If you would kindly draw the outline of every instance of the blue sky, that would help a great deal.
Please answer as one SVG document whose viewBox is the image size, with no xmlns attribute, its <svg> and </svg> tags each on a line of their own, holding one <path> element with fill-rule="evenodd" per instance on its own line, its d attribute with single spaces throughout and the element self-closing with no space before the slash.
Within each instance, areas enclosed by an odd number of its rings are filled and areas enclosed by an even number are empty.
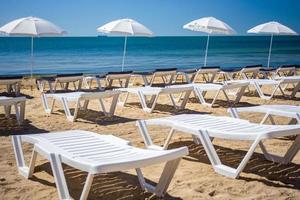
<svg viewBox="0 0 300 200">
<path fill-rule="evenodd" d="M 157 35 L 195 35 L 199 34 L 182 29 L 182 25 L 192 20 L 208 16 L 213 16 L 224 21 L 236 30 L 238 34 L 243 35 L 250 28 L 258 24 L 273 20 L 278 21 L 290 27 L 300 34 L 300 0 L 80 0 L 47 0 L 6 0 L 1 2 L 0 13 L 0 26 L 14 19 L 27 16 L 37 16 L 51 21 L 60 26 L 67 31 L 70 36 L 89 36 L 96 35 L 96 28 L 105 23 L 117 19 L 126 17 L 134 19 L 142 23 L 152 30 Z"/>
</svg>

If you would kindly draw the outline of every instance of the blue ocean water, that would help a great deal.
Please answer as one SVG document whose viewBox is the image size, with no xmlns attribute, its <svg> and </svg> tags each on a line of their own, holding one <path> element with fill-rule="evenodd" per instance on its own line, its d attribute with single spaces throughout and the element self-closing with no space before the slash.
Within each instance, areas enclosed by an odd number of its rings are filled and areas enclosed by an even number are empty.
<svg viewBox="0 0 300 200">
<path fill-rule="evenodd" d="M 100 37 L 43 37 L 34 39 L 34 66 L 33 70 L 34 74 L 71 73 L 75 72 L 94 73 L 112 71 L 121 71 L 124 37 L 108 37 L 102 36 Z M 206 37 L 153 37 L 149 38 L 139 37 L 129 37 L 127 43 L 127 53 L 125 63 L 125 70 L 135 70 L 140 71 L 158 68 L 178 67 L 179 68 L 193 68 L 203 65 L 206 42 Z M 266 36 L 212 36 L 210 40 L 207 65 L 219 65 L 225 68 L 229 68 L 240 67 L 246 65 L 260 64 L 267 65 L 267 60 L 270 37 Z M 21 37 L 0 37 L 0 75 L 15 74 L 30 74 L 30 54 L 31 38 Z M 273 47 L 271 59 L 271 66 L 277 66 L 283 64 L 300 64 L 300 36 L 276 36 L 273 41 Z"/>
</svg>

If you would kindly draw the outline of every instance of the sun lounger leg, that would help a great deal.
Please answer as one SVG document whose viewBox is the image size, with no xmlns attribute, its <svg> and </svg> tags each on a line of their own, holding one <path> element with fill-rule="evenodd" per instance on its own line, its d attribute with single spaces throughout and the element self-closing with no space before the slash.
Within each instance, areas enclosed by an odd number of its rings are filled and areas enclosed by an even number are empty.
<svg viewBox="0 0 300 200">
<path fill-rule="evenodd" d="M 12 140 L 14 151 L 15 156 L 16 158 L 16 162 L 18 169 L 19 173 L 24 176 L 24 177 L 29 178 L 29 170 L 25 163 L 23 151 L 22 149 L 21 138 L 20 136 L 12 136 Z"/>
<path fill-rule="evenodd" d="M 80 81 L 79 79 L 78 86 L 77 90 L 80 91 L 82 87 L 82 83 L 83 83 L 81 79 Z"/>
<path fill-rule="evenodd" d="M 72 116 L 69 108 L 67 100 L 65 98 L 61 98 L 61 101 L 63 105 L 64 110 L 68 120 L 72 122 L 76 121 L 75 120 L 75 113 L 77 116 L 78 108 L 78 102 L 77 102 L 74 114 L 74 116 Z"/>
<path fill-rule="evenodd" d="M 170 142 L 175 131 L 173 128 L 172 128 L 169 133 L 165 142 L 163 146 L 163 149 L 166 150 L 167 149 Z"/>
<path fill-rule="evenodd" d="M 20 110 L 16 102 L 14 105 L 16 117 L 17 121 L 19 125 L 21 124 L 20 115 Z"/>
<path fill-rule="evenodd" d="M 192 92 L 193 91 L 186 91 L 183 99 L 180 107 L 183 109 L 184 107 L 185 109 L 185 107 L 188 102 L 190 96 Z"/>
<path fill-rule="evenodd" d="M 212 107 L 217 99 L 219 95 L 221 90 L 218 90 L 211 103 L 212 104 L 207 104 L 208 106 Z M 229 102 L 229 100 L 227 94 L 224 92 L 225 96 Z"/>
<path fill-rule="evenodd" d="M 275 155 L 272 154 L 267 151 L 263 143 L 261 141 L 259 144 L 266 159 L 270 161 L 279 163 L 283 164 L 287 164 L 291 162 L 296 155 L 300 149 L 300 136 L 297 136 L 293 143 L 289 148 L 286 153 L 283 157 Z"/>
<path fill-rule="evenodd" d="M 49 107 L 47 97 L 43 92 L 41 96 L 42 104 L 46 113 L 48 114 L 52 113 L 53 108 L 55 103 L 55 99 L 53 99 L 51 109 Z"/>
<path fill-rule="evenodd" d="M 241 99 L 247 88 L 247 86 L 244 86 L 240 88 L 236 95 L 236 99 L 235 99 L 234 103 L 239 103 Z"/>
<path fill-rule="evenodd" d="M 181 159 L 177 159 L 167 162 L 160 177 L 158 184 L 156 186 L 154 193 L 159 197 L 163 197 L 174 175 L 179 164 Z"/>
<path fill-rule="evenodd" d="M 149 84 L 149 82 L 146 76 L 147 75 L 142 75 L 142 78 L 145 86 L 148 86 Z"/>
<path fill-rule="evenodd" d="M 275 93 L 277 89 L 274 89 L 271 95 L 270 96 L 266 96 L 263 92 L 260 85 L 259 86 L 256 82 L 254 83 L 257 93 L 259 94 L 260 98 L 264 99 L 269 100 L 272 98 Z"/>
<path fill-rule="evenodd" d="M 55 180 L 56 187 L 58 191 L 59 197 L 59 199 L 71 199 L 69 193 L 67 185 L 65 178 L 60 156 L 52 153 L 51 152 L 49 156 L 52 170 Z"/>
<path fill-rule="evenodd" d="M 5 116 L 6 118 L 10 118 L 11 110 L 11 105 L 6 105 L 4 106 Z"/>
<path fill-rule="evenodd" d="M 143 93 L 142 94 L 139 90 L 138 95 L 139 99 L 142 107 L 144 111 L 149 112 L 151 113 L 153 110 L 155 106 L 159 95 L 155 95 L 151 96 L 151 100 L 152 99 L 154 98 L 155 99 L 151 101 L 154 101 L 150 103 L 152 103 L 151 108 L 148 107 L 147 104 L 146 98 Z"/>
<path fill-rule="evenodd" d="M 291 98 L 294 98 L 298 91 L 299 91 L 300 87 L 300 82 L 298 82 L 294 88 L 291 94 Z"/>
<path fill-rule="evenodd" d="M 88 196 L 90 189 L 91 188 L 94 176 L 94 174 L 88 173 L 88 175 L 83 189 L 82 193 L 80 197 L 80 200 L 86 200 Z"/>
<path fill-rule="evenodd" d="M 197 88 L 195 88 L 194 90 L 194 94 L 197 98 L 198 97 L 199 100 L 201 104 L 206 104 L 206 102 L 202 93 L 202 91 Z"/>
<path fill-rule="evenodd" d="M 117 103 L 118 103 L 119 95 L 114 95 L 112 101 L 109 111 L 107 114 L 109 116 L 113 116 L 115 112 Z"/>
<path fill-rule="evenodd" d="M 163 149 L 160 146 L 156 145 L 155 146 L 151 138 L 146 125 L 145 120 L 139 120 L 136 122 L 136 126 L 137 125 L 139 129 L 139 133 L 140 133 L 142 137 L 146 147 L 149 148 L 154 147 L 156 149 Z"/>
</svg>

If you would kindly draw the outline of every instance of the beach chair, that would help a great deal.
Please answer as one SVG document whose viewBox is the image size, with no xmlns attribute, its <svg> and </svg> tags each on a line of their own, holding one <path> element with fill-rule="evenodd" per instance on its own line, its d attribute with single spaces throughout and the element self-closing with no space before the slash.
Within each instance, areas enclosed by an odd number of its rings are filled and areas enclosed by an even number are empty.
<svg viewBox="0 0 300 200">
<path fill-rule="evenodd" d="M 198 76 L 201 76 L 204 82 L 209 83 L 213 83 L 216 77 L 220 71 L 220 66 L 205 66 L 207 67 L 202 67 L 199 69 L 198 69 L 193 81 L 193 83 L 196 83 L 198 78 L 200 77 Z"/>
<path fill-rule="evenodd" d="M 79 91 L 80 89 L 81 91 L 83 75 L 82 73 L 77 73 L 75 74 L 58 74 L 55 76 L 43 77 L 36 79 L 36 81 L 38 88 L 41 92 L 44 92 L 45 91 L 45 87 L 47 84 L 51 93 L 52 93 L 56 92 L 57 88 L 57 85 L 61 85 L 59 86 L 65 91 L 69 89 L 69 84 L 72 83 L 75 90 Z M 76 86 L 76 82 L 78 82 L 78 86 Z"/>
<path fill-rule="evenodd" d="M 108 72 L 106 75 L 107 87 L 111 88 L 113 84 L 113 82 L 117 80 L 118 81 L 121 88 L 126 88 L 128 87 L 132 72 L 133 71 L 125 71 L 121 72 Z"/>
<path fill-rule="evenodd" d="M 151 81 L 151 77 L 153 76 L 153 71 L 133 71 L 131 75 L 132 81 L 131 85 L 134 85 L 136 81 L 137 78 L 141 78 L 144 84 L 144 86 L 149 86 Z"/>
<path fill-rule="evenodd" d="M 248 107 L 233 108 L 229 108 L 228 111 L 231 115 L 232 117 L 236 118 L 240 118 L 238 113 L 243 112 L 254 112 L 263 113 L 265 114 L 263 118 L 260 123 L 263 124 L 269 119 L 270 119 L 271 123 L 275 125 L 275 121 L 273 117 L 274 116 L 279 116 L 291 118 L 291 120 L 289 124 L 293 124 L 297 123 L 300 124 L 300 108 L 299 106 L 289 105 L 281 105 L 275 104 L 277 105 L 263 105 Z"/>
<path fill-rule="evenodd" d="M 56 101 L 59 101 L 63 106 L 67 119 L 72 122 L 76 121 L 78 114 L 79 110 L 87 110 L 88 105 L 90 100 L 99 100 L 100 104 L 100 108 L 106 117 L 107 116 L 111 116 L 114 114 L 119 95 L 122 92 L 116 91 L 104 91 L 102 92 L 82 92 L 60 93 L 51 93 L 47 94 L 43 93 L 41 95 L 42 104 L 47 114 L 51 114 L 53 112 L 54 106 Z M 112 98 L 111 104 L 109 108 L 107 109 L 104 104 L 103 100 L 108 98 Z M 74 102 L 76 103 L 74 112 L 73 116 L 70 110 L 69 105 L 70 102 Z M 50 99 L 52 100 L 51 107 L 49 105 L 48 100 Z"/>
<path fill-rule="evenodd" d="M 158 100 L 159 96 L 164 95 L 168 95 L 175 109 L 181 110 L 184 109 L 188 101 L 190 95 L 193 90 L 193 87 L 175 87 L 169 88 L 153 87 L 147 86 L 147 87 L 125 88 L 116 89 L 118 90 L 127 93 L 123 102 L 120 97 L 119 104 L 119 105 L 123 106 L 127 103 L 129 95 L 129 94 L 133 94 L 138 96 L 141 105 L 144 111 L 147 112 L 151 113 L 154 109 Z M 179 104 L 178 106 L 175 99 L 174 94 L 182 94 L 180 93 L 185 93 L 179 98 L 181 99 L 178 100 Z M 147 96 L 151 98 L 148 100 Z"/>
<path fill-rule="evenodd" d="M 107 84 L 102 84 L 101 81 L 106 81 L 106 73 L 102 73 L 104 74 L 94 75 L 84 75 L 83 80 L 83 85 L 84 85 L 86 89 L 92 89 L 92 85 L 94 81 L 96 84 L 96 88 L 100 91 L 104 91 L 105 89 L 105 85 Z"/>
<path fill-rule="evenodd" d="M 148 86 L 152 86 L 155 82 L 157 78 L 161 78 L 162 82 L 163 80 L 164 85 L 171 85 L 173 82 L 177 72 L 177 68 L 163 68 L 161 69 L 155 69 L 149 82 Z"/>
<path fill-rule="evenodd" d="M 176 76 L 174 80 L 175 84 L 180 76 L 181 78 L 182 82 L 191 83 L 193 82 L 197 72 L 197 69 L 179 69 L 181 70 L 177 70 Z"/>
<path fill-rule="evenodd" d="M 238 83 L 249 82 L 249 86 L 253 86 L 260 97 L 261 98 L 266 100 L 270 100 L 275 94 L 278 90 L 283 96 L 286 96 L 292 98 L 295 96 L 300 86 L 299 84 L 299 80 L 296 78 L 292 79 L 281 77 L 276 80 L 266 79 L 253 79 L 241 80 L 237 80 L 227 81 L 227 83 Z M 297 83 L 297 87 L 295 87 L 291 95 L 289 96 L 285 95 L 286 85 L 290 83 Z M 271 88 L 271 94 L 265 94 L 262 89 L 263 87 L 267 87 Z"/>
<path fill-rule="evenodd" d="M 12 97 L 0 96 L 0 106 L 3 106 L 4 108 L 6 118 L 10 118 L 11 112 L 11 107 L 13 106 L 15 110 L 16 118 L 19 125 L 20 125 L 23 123 L 25 115 L 25 106 L 26 98 L 24 97 Z"/>
<path fill-rule="evenodd" d="M 220 95 L 222 92 L 229 104 L 231 102 L 229 96 L 233 96 L 234 97 L 233 104 L 235 104 L 239 102 L 249 84 L 248 82 L 244 82 L 242 83 L 236 83 L 224 85 L 223 84 L 211 83 L 196 83 L 181 85 L 170 86 L 171 88 L 176 87 L 192 87 L 194 92 L 194 94 L 199 100 L 201 104 L 211 107 L 213 106 Z M 215 92 L 213 99 L 211 103 L 209 103 L 205 100 L 205 96 L 208 92 Z"/>
<path fill-rule="evenodd" d="M 279 76 L 273 78 L 276 79 L 274 80 L 280 81 L 281 88 L 283 91 L 283 92 L 287 89 L 289 85 L 292 85 L 292 89 L 293 89 L 291 94 L 289 96 L 290 98 L 294 98 L 299 90 L 300 88 L 300 76 L 296 75 L 298 76 L 277 77 Z M 286 96 L 288 95 L 282 94 Z"/>
<path fill-rule="evenodd" d="M 168 145 L 170 142 L 175 131 L 179 131 L 190 134 L 196 138 L 196 142 L 202 144 L 207 155 L 215 171 L 220 174 L 233 178 L 238 178 L 253 154 L 258 145 L 259 145 L 263 152 L 266 159 L 274 162 L 278 162 L 284 164 L 291 162 L 299 150 L 300 144 L 300 125 L 265 125 L 253 123 L 246 120 L 208 115 L 194 114 L 183 114 L 174 116 L 161 118 L 137 121 L 140 132 L 146 142 L 146 146 L 159 149 L 167 149 Z M 238 141 L 244 140 L 249 141 L 253 141 L 249 149 L 237 168 L 230 167 L 222 163 L 212 142 L 213 138 L 217 138 Z M 283 157 L 276 156 L 268 153 L 263 143 L 264 140 L 287 136 L 291 136 L 296 134 L 297 136 L 294 142 Z M 162 126 L 166 126 L 171 128 L 163 147 L 158 146 L 153 143 L 149 134 L 148 129 L 149 125 Z"/>
<path fill-rule="evenodd" d="M 187 146 L 170 150 L 141 149 L 131 146 L 129 142 L 120 138 L 110 135 L 102 135 L 92 132 L 77 130 L 72 130 L 53 133 L 32 134 L 24 135 L 16 135 L 12 136 L 12 141 L 18 169 L 19 173 L 26 178 L 31 178 L 33 174 L 36 160 L 38 154 L 47 159 L 50 163 L 56 186 L 58 193 L 59 199 L 71 199 L 62 164 L 65 164 L 74 168 L 88 173 L 80 198 L 82 200 L 87 199 L 91 188 L 94 176 L 101 173 L 106 173 L 122 171 L 131 169 L 135 169 L 140 185 L 142 189 L 153 193 L 159 197 L 163 197 L 173 177 L 182 157 L 188 154 Z M 166 163 L 160 178 L 156 186 L 147 183 L 142 173 L 141 168 L 160 163 Z M 33 152 L 29 166 L 26 166 L 22 147 L 22 143 L 28 143 L 33 145 Z"/>
<path fill-rule="evenodd" d="M 248 65 L 250 66 L 246 66 L 241 69 L 240 72 L 237 73 L 238 79 L 240 78 L 243 79 L 254 79 L 258 78 L 258 73 L 259 75 L 260 70 L 262 67 L 262 65 Z"/>
<path fill-rule="evenodd" d="M 5 85 L 7 90 L 7 93 L 12 94 L 10 93 L 15 93 L 16 96 L 18 96 L 20 95 L 20 91 L 22 79 L 24 77 L 20 76 L 0 76 L 0 85 Z"/>
<path fill-rule="evenodd" d="M 274 76 L 278 76 L 282 77 L 283 75 L 283 77 L 286 76 L 291 76 L 295 75 L 295 65 L 284 65 L 280 66 L 278 69 L 277 67 L 275 74 L 274 72 Z"/>
</svg>

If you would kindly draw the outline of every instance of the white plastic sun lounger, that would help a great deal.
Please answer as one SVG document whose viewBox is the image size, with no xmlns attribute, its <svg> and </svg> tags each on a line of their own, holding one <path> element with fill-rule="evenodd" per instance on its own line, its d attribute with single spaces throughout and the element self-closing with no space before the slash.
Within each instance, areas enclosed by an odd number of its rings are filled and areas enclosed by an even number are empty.
<svg viewBox="0 0 300 200">
<path fill-rule="evenodd" d="M 240 118 L 238 113 L 243 112 L 253 112 L 264 113 L 265 115 L 260 123 L 263 124 L 269 119 L 270 119 L 271 123 L 275 125 L 275 122 L 273 118 L 273 116 L 280 116 L 285 117 L 292 118 L 290 124 L 294 123 L 296 119 L 296 123 L 300 124 L 300 108 L 299 106 L 287 105 L 258 105 L 260 106 L 246 107 L 234 108 L 230 108 L 229 107 L 228 112 L 230 112 L 231 116 L 235 118 Z"/>
<path fill-rule="evenodd" d="M 234 83 L 238 83 L 249 82 L 249 86 L 253 86 L 257 92 L 261 99 L 270 100 L 278 90 L 280 91 L 282 95 L 285 95 L 284 90 L 281 86 L 284 84 L 282 81 L 266 79 L 248 79 L 246 80 L 237 80 L 227 81 L 228 84 Z M 272 91 L 270 95 L 265 94 L 262 89 L 263 86 L 272 87 Z"/>
<path fill-rule="evenodd" d="M 119 105 L 124 106 L 128 100 L 129 94 L 133 94 L 138 96 L 140 103 L 142 107 L 145 112 L 149 112 L 151 113 L 154 109 L 156 105 L 158 99 L 160 95 L 168 95 L 174 107 L 179 110 L 184 109 L 188 101 L 190 95 L 194 88 L 190 87 L 174 87 L 170 88 L 150 87 L 137 87 L 135 88 L 121 88 L 117 90 L 121 91 L 126 92 L 126 96 L 124 101 L 122 102 L 120 99 Z M 181 101 L 180 105 L 177 105 L 175 98 L 173 95 L 176 94 L 182 94 L 180 93 L 184 93 L 183 98 L 178 99 Z M 147 97 L 150 97 L 150 100 L 147 99 Z"/>
<path fill-rule="evenodd" d="M 182 85 L 170 86 L 171 88 L 176 87 L 193 87 L 195 96 L 198 98 L 201 104 L 206 105 L 211 107 L 213 106 L 220 95 L 220 93 L 223 93 L 227 101 L 230 102 L 230 98 L 228 97 L 231 95 L 235 97 L 233 101 L 234 104 L 239 102 L 249 84 L 248 82 L 245 82 L 241 83 L 235 83 L 226 85 L 213 83 L 195 83 Z M 207 92 L 215 92 L 215 94 L 211 103 L 209 103 L 205 100 L 205 96 Z"/>
<path fill-rule="evenodd" d="M 82 84 L 83 74 L 81 73 L 77 73 L 79 74 L 59 74 L 53 77 L 43 77 L 39 78 L 36 80 L 38 88 L 41 92 L 44 92 L 45 90 L 45 86 L 48 84 L 49 89 L 51 93 L 55 93 L 57 89 L 57 85 L 60 85 L 63 90 L 68 90 L 69 88 L 69 84 L 72 83 L 73 83 L 73 85 L 74 89 L 78 91 L 81 90 Z M 78 82 L 78 87 L 76 86 L 76 82 Z"/>
<path fill-rule="evenodd" d="M 210 66 L 208 67 L 203 67 L 199 69 L 198 70 L 193 80 L 194 83 L 197 82 L 198 77 L 201 76 L 202 76 L 202 77 L 204 81 L 204 82 L 209 83 L 213 83 L 216 77 L 220 71 L 220 67 L 218 66 Z"/>
<path fill-rule="evenodd" d="M 13 106 L 15 110 L 16 118 L 19 125 L 20 125 L 23 123 L 25 115 L 25 106 L 26 98 L 24 97 L 9 97 L 1 96 L 0 99 L 0 106 L 4 106 L 5 115 L 8 119 L 10 117 L 11 111 L 11 107 Z"/>
<path fill-rule="evenodd" d="M 290 96 L 290 98 L 294 98 L 299 90 L 300 88 L 300 76 L 288 76 L 286 77 L 274 77 L 275 80 L 280 81 L 281 81 L 281 85 L 283 85 L 283 87 L 281 87 L 283 91 L 289 86 L 287 85 L 291 85 L 293 86 L 293 90 Z"/>
<path fill-rule="evenodd" d="M 234 178 L 238 178 L 241 173 L 250 159 L 256 148 L 259 145 L 263 152 L 266 159 L 274 162 L 287 163 L 291 162 L 299 150 L 300 142 L 300 125 L 263 125 L 249 122 L 245 120 L 228 117 L 219 117 L 210 115 L 190 114 L 184 114 L 170 117 L 136 121 L 140 131 L 140 132 L 144 138 L 146 146 L 159 149 L 159 148 L 166 149 L 175 131 L 181 131 L 192 135 L 198 138 L 198 142 L 202 144 L 215 171 L 223 175 Z M 218 138 L 232 140 L 244 140 L 253 141 L 248 151 L 237 168 L 233 168 L 222 163 L 212 143 L 212 138 Z M 294 142 L 287 152 L 283 157 L 276 156 L 268 153 L 263 143 L 263 140 L 286 136 L 290 136 L 293 135 L 298 135 Z M 147 129 L 150 125 L 166 126 L 171 128 L 163 147 L 158 146 L 153 144 Z"/>
<path fill-rule="evenodd" d="M 20 91 L 22 79 L 24 77 L 20 76 L 7 76 L 3 77 L 0 77 L 0 85 L 6 85 L 7 92 L 10 93 L 15 93 L 16 96 L 19 96 L 20 95 Z"/>
<path fill-rule="evenodd" d="M 154 71 L 150 81 L 148 85 L 151 86 L 156 82 L 154 81 L 158 78 L 161 78 L 163 82 L 165 85 L 169 85 L 172 84 L 177 73 L 177 68 L 167 68 L 163 69 L 157 69 Z"/>
<path fill-rule="evenodd" d="M 141 188 L 155 194 L 160 197 L 164 195 L 173 177 L 181 158 L 189 153 L 186 147 L 169 150 L 140 149 L 129 145 L 129 142 L 111 135 L 100 135 L 92 132 L 76 130 L 62 132 L 38 134 L 24 135 L 14 135 L 12 139 L 17 165 L 20 174 L 27 178 L 31 178 L 34 171 L 36 158 L 38 153 L 50 162 L 56 186 L 58 191 L 59 199 L 71 199 L 63 170 L 62 163 L 82 171 L 88 172 L 87 178 L 80 199 L 82 200 L 87 199 L 95 175 L 101 173 L 106 173 L 126 170 L 135 168 Z M 157 185 L 153 186 L 146 182 L 140 168 L 161 163 L 166 163 L 165 167 Z M 29 166 L 26 166 L 22 147 L 22 142 L 26 142 L 34 145 L 32 156 Z"/>
<path fill-rule="evenodd" d="M 90 101 L 93 100 L 99 100 L 100 104 L 100 110 L 107 116 L 111 116 L 114 114 L 119 95 L 122 92 L 116 91 L 107 91 L 103 92 L 82 92 L 60 93 L 52 93 L 48 94 L 42 93 L 41 98 L 43 106 L 47 114 L 52 114 L 55 103 L 55 100 L 60 101 L 63 106 L 66 116 L 68 120 L 73 122 L 76 120 L 79 110 L 79 109 L 84 110 L 86 110 Z M 107 99 L 105 98 L 112 98 L 111 106 L 109 107 L 108 112 L 104 104 L 103 99 Z M 72 116 L 69 106 L 69 102 L 76 102 L 74 114 Z M 48 99 L 52 99 L 51 109 L 48 103 Z"/>
<path fill-rule="evenodd" d="M 279 77 L 286 76 L 291 76 L 295 75 L 295 71 L 296 71 L 295 65 L 282 65 L 284 66 L 280 66 L 278 69 L 277 68 L 275 73 L 274 76 L 281 76 Z"/>
<path fill-rule="evenodd" d="M 252 65 L 250 66 L 246 66 L 240 70 L 237 74 L 243 79 L 247 80 L 248 79 L 254 79 L 258 78 L 258 73 L 259 75 L 260 70 L 262 67 L 262 65 Z"/>
</svg>

